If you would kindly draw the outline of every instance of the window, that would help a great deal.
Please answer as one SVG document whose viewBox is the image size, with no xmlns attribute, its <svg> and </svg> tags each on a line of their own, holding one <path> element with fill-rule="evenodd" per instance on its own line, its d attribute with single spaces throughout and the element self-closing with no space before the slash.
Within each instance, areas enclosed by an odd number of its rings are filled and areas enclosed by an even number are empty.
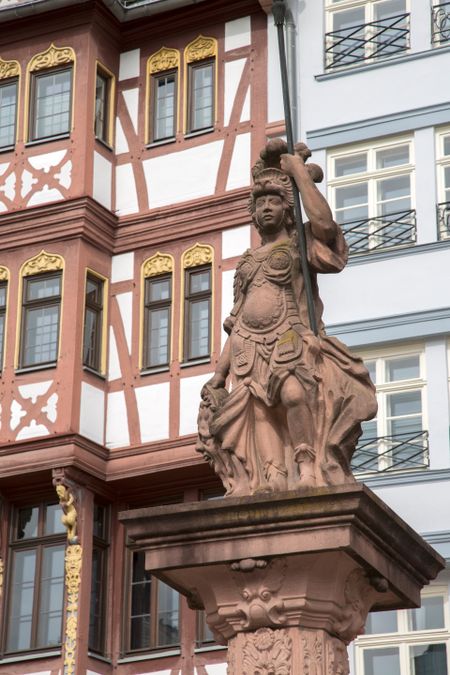
<svg viewBox="0 0 450 675">
<path fill-rule="evenodd" d="M 114 76 L 102 66 L 97 63 L 95 97 L 95 110 L 94 129 L 95 137 L 108 145 L 112 145 L 112 131 L 111 126 L 113 102 L 114 90 Z"/>
<path fill-rule="evenodd" d="M 408 0 L 367 0 L 363 1 L 347 0 L 327 0 L 326 67 L 332 69 L 393 56 L 406 51 L 409 47 L 409 14 L 407 10 Z"/>
<path fill-rule="evenodd" d="M 377 389 L 378 411 L 377 418 L 363 423 L 363 433 L 352 461 L 353 470 L 362 473 L 366 472 L 425 468 L 428 464 L 427 433 L 424 429 L 424 409 L 425 391 L 424 352 L 419 348 L 410 347 L 392 354 L 365 355 L 364 362 Z"/>
<path fill-rule="evenodd" d="M 177 646 L 180 642 L 179 609 L 179 594 L 167 585 L 151 576 L 149 572 L 145 570 L 145 551 L 131 551 L 131 579 L 128 602 L 128 627 L 126 652 L 132 652 Z"/>
<path fill-rule="evenodd" d="M 211 348 L 211 303 L 212 297 L 211 274 L 211 265 L 185 270 L 185 334 L 184 356 L 186 361 L 209 357 Z"/>
<path fill-rule="evenodd" d="M 176 133 L 177 90 L 177 70 L 164 73 L 152 76 L 152 81 L 151 88 L 153 93 L 152 104 L 152 125 L 151 140 L 154 142 L 165 140 L 175 137 Z"/>
<path fill-rule="evenodd" d="M 366 253 L 370 251 L 414 243 L 416 235 L 415 214 L 413 207 L 413 169 L 412 144 L 410 140 L 402 140 L 378 143 L 370 147 L 357 146 L 347 150 L 340 150 L 330 155 L 329 162 L 329 182 L 330 200 L 337 222 L 342 225 L 351 253 Z"/>
<path fill-rule="evenodd" d="M 104 653 L 106 594 L 107 568 L 108 538 L 108 527 L 107 510 L 105 506 L 94 504 L 93 523 L 93 541 L 90 612 L 88 647 L 91 652 Z"/>
<path fill-rule="evenodd" d="M 23 278 L 22 319 L 21 344 L 19 363 L 22 368 L 54 363 L 58 356 L 58 349 L 61 303 L 61 283 L 62 279 L 61 272 L 49 272 Z"/>
<path fill-rule="evenodd" d="M 170 352 L 172 300 L 172 275 L 168 274 L 145 279 L 144 337 L 143 369 L 166 366 L 170 363 Z"/>
<path fill-rule="evenodd" d="M 215 62 L 211 60 L 204 62 L 190 64 L 188 78 L 189 82 L 188 111 L 188 131 L 192 132 L 209 129 L 214 126 L 214 76 Z"/>
<path fill-rule="evenodd" d="M 89 272 L 86 278 L 85 305 L 84 332 L 83 349 L 83 365 L 97 372 L 102 372 L 102 340 L 103 336 L 104 302 L 104 289 L 105 281 Z"/>
<path fill-rule="evenodd" d="M 3 280 L 0 284 L 0 370 L 4 369 L 3 368 L 3 363 L 4 351 L 5 339 L 6 317 L 7 288 L 7 282 Z"/>
<path fill-rule="evenodd" d="M 11 536 L 9 573 L 10 577 L 7 617 L 6 650 L 8 653 L 60 646 L 61 640 L 63 611 L 64 579 L 65 530 L 60 518 L 61 512 L 59 504 L 43 504 L 17 509 L 13 530 Z"/>
<path fill-rule="evenodd" d="M 5 149 L 15 145 L 16 131 L 17 107 L 18 85 L 18 78 L 12 80 L 8 80 L 0 83 L 0 149 Z"/>
<path fill-rule="evenodd" d="M 447 590 L 429 588 L 423 595 L 421 609 L 390 611 L 370 613 L 366 625 L 366 634 L 355 641 L 355 651 L 357 671 L 359 675 L 430 675 L 448 675 L 448 661 L 447 654 L 450 644 L 450 636 L 448 623 Z"/>
<path fill-rule="evenodd" d="M 434 46 L 438 46 L 448 44 L 450 37 L 450 3 L 445 1 L 437 0 L 433 0 L 433 5 L 431 9 L 432 43 Z"/>
<path fill-rule="evenodd" d="M 71 124 L 72 88 L 72 67 L 34 73 L 31 80 L 31 107 L 29 137 L 30 141 L 45 139 L 70 133 Z"/>
<path fill-rule="evenodd" d="M 438 198 L 439 202 L 437 208 L 439 239 L 446 239 L 450 237 L 450 129 L 440 131 L 437 135 L 437 163 L 438 185 Z"/>
</svg>

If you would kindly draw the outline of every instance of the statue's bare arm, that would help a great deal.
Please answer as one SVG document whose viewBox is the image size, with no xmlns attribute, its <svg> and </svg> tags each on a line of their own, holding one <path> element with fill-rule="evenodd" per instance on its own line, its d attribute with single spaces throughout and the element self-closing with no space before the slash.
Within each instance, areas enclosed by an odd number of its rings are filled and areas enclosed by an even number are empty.
<svg viewBox="0 0 450 675">
<path fill-rule="evenodd" d="M 214 376 L 206 383 L 215 388 L 221 388 L 225 386 L 226 379 L 228 376 L 230 369 L 230 338 L 228 338 L 225 344 L 217 364 L 216 367 Z"/>
<path fill-rule="evenodd" d="M 338 227 L 334 221 L 332 215 L 330 208 L 326 200 L 317 188 L 301 156 L 297 155 L 283 154 L 280 159 L 281 170 L 288 175 L 294 178 L 295 182 L 300 193 L 305 211 L 311 224 L 311 229 L 313 236 L 322 241 L 327 242 L 333 241 L 337 235 L 338 231 Z"/>
</svg>

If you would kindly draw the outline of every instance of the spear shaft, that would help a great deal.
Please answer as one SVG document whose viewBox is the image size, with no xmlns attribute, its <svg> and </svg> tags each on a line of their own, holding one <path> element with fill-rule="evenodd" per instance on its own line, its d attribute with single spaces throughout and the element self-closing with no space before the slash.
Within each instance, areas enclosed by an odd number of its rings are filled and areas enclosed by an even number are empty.
<svg viewBox="0 0 450 675">
<path fill-rule="evenodd" d="M 295 155 L 290 100 L 286 56 L 284 31 L 286 11 L 284 0 L 274 0 L 272 10 L 277 31 L 281 75 L 288 153 Z M 307 256 L 307 245 L 298 188 L 293 178 L 291 177 L 292 188 L 294 199 L 294 212 L 297 228 L 300 259 L 304 281 L 307 300 L 308 315 L 311 330 L 317 336 L 318 332 L 311 278 Z"/>
</svg>

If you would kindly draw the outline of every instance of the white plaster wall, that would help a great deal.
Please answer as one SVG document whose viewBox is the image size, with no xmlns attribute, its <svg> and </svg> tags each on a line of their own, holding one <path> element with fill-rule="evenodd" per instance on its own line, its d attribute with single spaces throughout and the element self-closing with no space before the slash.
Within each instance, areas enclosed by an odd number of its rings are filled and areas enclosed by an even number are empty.
<svg viewBox="0 0 450 675">
<path fill-rule="evenodd" d="M 122 92 L 128 112 L 134 128 L 134 130 L 137 134 L 138 128 L 138 122 L 139 100 L 139 89 L 133 88 L 134 89 L 123 90 Z"/>
<path fill-rule="evenodd" d="M 83 435 L 97 443 L 103 444 L 104 440 L 105 402 L 105 395 L 103 390 L 96 388 L 85 382 L 82 382 L 81 389 L 80 414 L 80 421 L 79 430 L 81 435 Z"/>
<path fill-rule="evenodd" d="M 108 373 L 108 380 L 112 381 L 121 377 L 122 374 L 121 371 L 117 345 L 112 325 L 109 330 L 109 350 Z"/>
<path fill-rule="evenodd" d="M 219 664 L 214 664 L 205 666 L 206 672 L 207 670 L 208 675 L 226 675 L 227 673 L 227 665 L 226 663 L 223 663 Z"/>
<path fill-rule="evenodd" d="M 132 164 L 129 163 L 116 166 L 116 211 L 117 215 L 122 216 L 138 212 L 139 208 L 134 173 Z"/>
<path fill-rule="evenodd" d="M 437 235 L 436 219 L 437 189 L 436 163 L 435 148 L 435 132 L 434 128 L 417 129 L 414 134 L 415 172 L 414 180 L 415 184 L 414 196 L 417 215 L 417 243 L 422 244 L 437 241 Z"/>
<path fill-rule="evenodd" d="M 125 153 L 129 151 L 128 143 L 119 117 L 116 117 L 115 143 L 115 150 L 117 155 Z"/>
<path fill-rule="evenodd" d="M 240 120 L 240 122 L 244 122 L 250 120 L 251 110 L 251 91 L 250 86 L 249 86 L 245 97 L 242 109 Z"/>
<path fill-rule="evenodd" d="M 170 382 L 156 384 L 135 388 L 135 392 L 140 423 L 141 439 L 142 443 L 164 439 L 169 437 L 169 414 Z"/>
<path fill-rule="evenodd" d="M 116 448 L 130 445 L 127 410 L 124 391 L 119 391 L 108 394 L 107 402 L 106 437 L 106 446 L 110 448 Z"/>
<path fill-rule="evenodd" d="M 372 261 L 366 264 L 349 265 L 339 274 L 319 275 L 319 281 L 321 296 L 325 304 L 324 320 L 327 325 L 359 321 L 368 319 L 449 307 L 450 269 L 450 251 L 444 249 L 431 252 L 418 253 L 380 260 L 374 253 Z"/>
<path fill-rule="evenodd" d="M 214 194 L 218 170 L 223 148 L 223 139 L 168 155 L 147 159 L 142 162 L 146 181 L 150 208 L 152 208 L 189 200 Z"/>
<path fill-rule="evenodd" d="M 197 419 L 200 400 L 200 392 L 203 385 L 212 377 L 213 373 L 179 379 L 180 381 L 180 412 L 179 435 L 184 435 L 196 433 L 197 429 Z"/>
<path fill-rule="evenodd" d="M 250 184 L 251 143 L 251 133 L 236 135 L 235 141 L 226 188 L 228 190 L 236 189 Z"/>
<path fill-rule="evenodd" d="M 112 257 L 111 283 L 114 283 L 122 281 L 131 280 L 134 278 L 134 252 L 129 252 L 127 253 L 119 254 Z"/>
<path fill-rule="evenodd" d="M 135 49 L 120 54 L 119 75 L 119 81 L 128 79 L 138 77 L 140 72 L 140 49 Z"/>
<path fill-rule="evenodd" d="M 224 103 L 224 125 L 228 126 L 230 121 L 230 117 L 235 100 L 237 89 L 241 80 L 242 74 L 246 61 L 246 59 L 237 59 L 225 63 Z"/>
<path fill-rule="evenodd" d="M 240 48 L 251 44 L 251 23 L 250 16 L 246 16 L 225 23 L 225 51 Z"/>
<path fill-rule="evenodd" d="M 98 153 L 94 151 L 94 162 L 93 185 L 93 197 L 107 209 L 111 209 L 112 177 L 112 167 L 111 162 Z"/>
<path fill-rule="evenodd" d="M 233 283 L 235 270 L 229 270 L 222 273 L 222 281 L 221 326 L 222 326 L 224 321 L 229 315 L 233 306 Z M 227 335 L 222 327 L 221 333 L 221 343 L 223 348 L 227 338 Z"/>
<path fill-rule="evenodd" d="M 430 469 L 438 469 L 449 468 L 450 464 L 449 445 L 449 430 L 450 426 L 449 411 L 449 393 L 447 359 L 447 342 L 444 338 L 428 341 L 425 347 L 425 357 L 426 361 L 425 368 L 427 384 L 426 390 L 427 402 L 426 419 L 423 424 L 429 431 L 430 463 Z"/>
<path fill-rule="evenodd" d="M 267 119 L 269 123 L 277 121 L 284 120 L 284 114 L 278 50 L 276 29 L 273 22 L 273 16 L 269 14 L 267 25 L 267 48 L 268 52 L 267 65 L 267 81 L 268 103 Z M 322 44 L 322 40 L 318 40 L 316 34 L 315 38 L 318 43 Z M 318 6 L 323 3 L 315 2 Z"/>
<path fill-rule="evenodd" d="M 222 232 L 222 259 L 239 256 L 250 247 L 251 226 L 249 225 L 228 229 Z"/>
<path fill-rule="evenodd" d="M 375 489 L 376 494 L 382 499 L 402 518 L 414 529 L 420 533 L 449 531 L 450 495 L 448 481 L 434 482 L 406 485 L 399 485 L 394 483 L 392 486 Z"/>
<path fill-rule="evenodd" d="M 121 293 L 116 296 L 123 325 L 128 349 L 128 352 L 131 353 L 132 335 L 132 292 L 127 292 L 125 293 Z"/>
</svg>

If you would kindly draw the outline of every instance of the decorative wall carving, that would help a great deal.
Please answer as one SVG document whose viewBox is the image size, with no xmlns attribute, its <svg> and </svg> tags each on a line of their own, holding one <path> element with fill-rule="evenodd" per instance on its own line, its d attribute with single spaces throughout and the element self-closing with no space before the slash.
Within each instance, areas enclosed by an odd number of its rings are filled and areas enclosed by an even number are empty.
<svg viewBox="0 0 450 675">
<path fill-rule="evenodd" d="M 147 69 L 149 74 L 152 74 L 173 69 L 178 68 L 180 64 L 180 52 L 176 49 L 163 47 L 159 50 L 150 56 L 147 63 Z"/>
<path fill-rule="evenodd" d="M 342 609 L 342 618 L 336 622 L 333 628 L 336 634 L 347 644 L 363 633 L 368 612 L 375 601 L 378 594 L 374 587 L 373 583 L 364 571 L 364 570 L 358 567 L 351 572 L 348 576 L 345 583 L 344 592 L 345 603 Z"/>
<path fill-rule="evenodd" d="M 228 675 L 289 675 L 293 673 L 292 664 L 292 641 L 287 631 L 283 629 L 272 629 L 263 627 L 252 633 L 246 633 L 242 636 L 245 640 L 233 640 L 229 648 L 228 667 Z"/>
<path fill-rule="evenodd" d="M 183 255 L 183 266 L 185 269 L 206 264 L 212 263 L 213 257 L 213 251 L 212 247 L 208 245 L 204 245 L 197 243 L 192 247 L 185 251 Z"/>
<path fill-rule="evenodd" d="M 187 63 L 189 63 L 207 59 L 216 56 L 217 52 L 217 41 L 213 38 L 200 35 L 185 48 L 185 58 Z"/>
<path fill-rule="evenodd" d="M 39 254 L 25 262 L 22 268 L 22 276 L 28 276 L 46 272 L 62 270 L 64 266 L 64 261 L 62 257 L 56 254 L 47 253 L 44 249 Z"/>
<path fill-rule="evenodd" d="M 1 282 L 6 281 L 9 279 L 9 271 L 6 267 L 0 266 L 0 280 Z"/>
<path fill-rule="evenodd" d="M 156 254 L 146 260 L 143 264 L 143 274 L 144 278 L 170 273 L 173 271 L 174 264 L 172 255 L 166 254 L 162 254 L 158 251 Z"/>
<path fill-rule="evenodd" d="M 20 74 L 20 67 L 19 62 L 14 60 L 6 61 L 0 58 L 0 80 L 14 77 L 18 77 Z"/>
<path fill-rule="evenodd" d="M 66 623 L 64 653 L 64 675 L 74 675 L 76 666 L 77 634 L 78 618 L 79 588 L 81 580 L 82 554 L 82 547 L 77 544 L 69 544 L 66 550 L 65 561 L 65 579 L 67 603 L 66 606 Z"/>
<path fill-rule="evenodd" d="M 33 72 L 39 70 L 67 64 L 75 61 L 75 51 L 70 47 L 64 47 L 58 48 L 52 43 L 46 51 L 39 53 L 32 58 L 28 67 L 29 72 Z"/>
<path fill-rule="evenodd" d="M 268 624 L 283 624 L 286 619 L 284 601 L 278 594 L 285 578 L 286 570 L 286 558 L 276 558 L 268 561 L 248 559 L 231 564 L 232 576 L 238 588 L 243 601 L 239 606 L 239 613 L 242 618 L 239 620 L 240 630 L 261 625 L 261 621 Z"/>
</svg>

